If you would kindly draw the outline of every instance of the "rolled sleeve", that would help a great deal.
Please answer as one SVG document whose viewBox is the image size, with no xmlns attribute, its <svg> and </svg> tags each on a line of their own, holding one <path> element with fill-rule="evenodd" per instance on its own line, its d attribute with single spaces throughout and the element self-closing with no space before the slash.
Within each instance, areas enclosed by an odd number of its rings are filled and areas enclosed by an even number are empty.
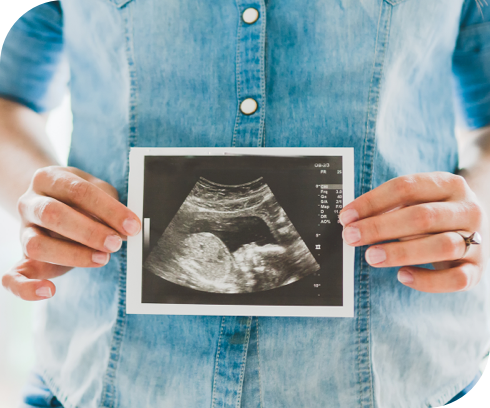
<svg viewBox="0 0 490 408">
<path fill-rule="evenodd" d="M 18 102 L 40 113 L 51 110 L 59 104 L 67 88 L 68 76 L 68 66 L 63 53 L 63 23 L 61 5 L 56 1 L 43 4 L 32 9 L 22 16 L 14 25 L 7 36 L 0 55 L 0 97 Z"/>
<path fill-rule="evenodd" d="M 479 128 L 490 124 L 490 6 L 472 0 L 466 2 L 463 10 L 460 30 L 453 58 L 453 69 L 455 80 L 455 92 L 457 101 L 458 119 L 459 125 L 472 129 Z"/>
</svg>

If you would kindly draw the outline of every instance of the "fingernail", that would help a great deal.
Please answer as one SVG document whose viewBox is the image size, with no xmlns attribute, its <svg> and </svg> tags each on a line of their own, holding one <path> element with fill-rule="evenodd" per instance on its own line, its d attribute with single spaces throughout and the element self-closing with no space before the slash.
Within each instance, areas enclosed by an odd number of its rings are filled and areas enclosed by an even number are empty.
<svg viewBox="0 0 490 408">
<path fill-rule="evenodd" d="M 111 252 L 115 252 L 119 250 L 122 244 L 122 238 L 116 235 L 112 235 L 107 237 L 104 243 L 105 248 L 109 251 Z"/>
<path fill-rule="evenodd" d="M 349 244 L 353 244 L 361 240 L 361 235 L 359 229 L 355 227 L 346 227 L 343 231 L 342 235 L 344 240 Z"/>
<path fill-rule="evenodd" d="M 414 282 L 414 278 L 412 273 L 406 270 L 400 270 L 397 276 L 399 281 L 404 284 L 410 284 Z"/>
<path fill-rule="evenodd" d="M 50 287 L 39 287 L 35 292 L 37 296 L 45 298 L 50 298 L 52 297 L 52 293 Z"/>
<path fill-rule="evenodd" d="M 359 219 L 359 215 L 357 211 L 353 209 L 348 209 L 340 214 L 339 217 L 340 221 L 343 226 L 345 226 L 350 223 L 358 220 Z"/>
<path fill-rule="evenodd" d="M 366 258 L 369 264 L 373 265 L 376 264 L 383 262 L 386 260 L 386 253 L 382 248 L 376 247 L 370 247 L 366 252 Z"/>
<path fill-rule="evenodd" d="M 136 220 L 128 218 L 123 223 L 123 227 L 125 231 L 126 231 L 128 235 L 133 236 L 131 235 L 136 235 L 139 231 L 140 230 L 140 226 L 138 222 Z"/>
<path fill-rule="evenodd" d="M 92 261 L 95 263 L 102 265 L 106 265 L 108 262 L 110 258 L 108 253 L 97 251 L 92 254 Z"/>
</svg>

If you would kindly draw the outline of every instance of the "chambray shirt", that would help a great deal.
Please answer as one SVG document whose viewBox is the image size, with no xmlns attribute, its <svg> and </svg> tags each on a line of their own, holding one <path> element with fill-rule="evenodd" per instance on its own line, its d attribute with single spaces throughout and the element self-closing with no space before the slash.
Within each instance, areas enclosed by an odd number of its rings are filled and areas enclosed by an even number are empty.
<svg viewBox="0 0 490 408">
<path fill-rule="evenodd" d="M 0 94 L 42 113 L 56 106 L 67 82 L 64 67 L 68 60 L 74 127 L 69 163 L 116 186 L 123 204 L 127 199 L 128 153 L 130 146 L 235 146 L 258 147 L 308 146 L 355 147 L 355 187 L 356 197 L 399 175 L 439 170 L 453 173 L 459 165 L 454 130 L 456 117 L 473 129 L 490 123 L 490 6 L 479 9 L 476 0 L 234 0 L 65 0 L 34 8 L 13 27 L 5 43 L 0 59 Z M 76 269 L 55 280 L 58 290 L 54 298 L 39 303 L 35 330 L 38 367 L 45 381 L 66 408 L 124 407 L 299 408 L 423 407 L 443 405 L 473 380 L 490 338 L 488 275 L 472 291 L 446 294 L 428 294 L 412 290 L 396 281 L 396 268 L 371 268 L 364 260 L 365 247 L 355 250 L 355 318 L 309 318 L 125 315 L 126 255 L 124 247 L 103 269 Z M 239 109 L 240 101 L 251 97 L 259 104 L 256 113 L 246 116 Z M 245 24 L 241 13 L 252 7 L 259 11 L 258 21 Z"/>
</svg>

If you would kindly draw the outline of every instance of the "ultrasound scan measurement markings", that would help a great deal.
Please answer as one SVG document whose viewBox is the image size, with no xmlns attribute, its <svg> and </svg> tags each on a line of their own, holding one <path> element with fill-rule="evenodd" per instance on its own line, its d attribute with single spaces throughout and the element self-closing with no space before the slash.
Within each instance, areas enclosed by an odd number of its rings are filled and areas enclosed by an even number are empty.
<svg viewBox="0 0 490 408">
<path fill-rule="evenodd" d="M 148 250 L 150 246 L 150 218 L 144 218 L 143 226 L 144 240 L 144 246 L 145 250 Z"/>
</svg>

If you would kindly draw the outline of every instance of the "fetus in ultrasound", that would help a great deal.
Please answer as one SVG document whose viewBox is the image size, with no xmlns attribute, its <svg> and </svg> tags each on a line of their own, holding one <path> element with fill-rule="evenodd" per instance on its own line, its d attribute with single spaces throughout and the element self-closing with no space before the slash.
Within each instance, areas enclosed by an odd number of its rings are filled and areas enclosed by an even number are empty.
<svg viewBox="0 0 490 408">
<path fill-rule="evenodd" d="M 238 185 L 223 185 L 212 182 L 201 177 L 197 182 L 168 226 L 153 248 L 144 264 L 145 268 L 156 275 L 173 283 L 201 291 L 217 293 L 248 293 L 268 290 L 290 284 L 320 269 L 320 267 L 267 184 L 260 178 L 249 183 Z"/>
</svg>

